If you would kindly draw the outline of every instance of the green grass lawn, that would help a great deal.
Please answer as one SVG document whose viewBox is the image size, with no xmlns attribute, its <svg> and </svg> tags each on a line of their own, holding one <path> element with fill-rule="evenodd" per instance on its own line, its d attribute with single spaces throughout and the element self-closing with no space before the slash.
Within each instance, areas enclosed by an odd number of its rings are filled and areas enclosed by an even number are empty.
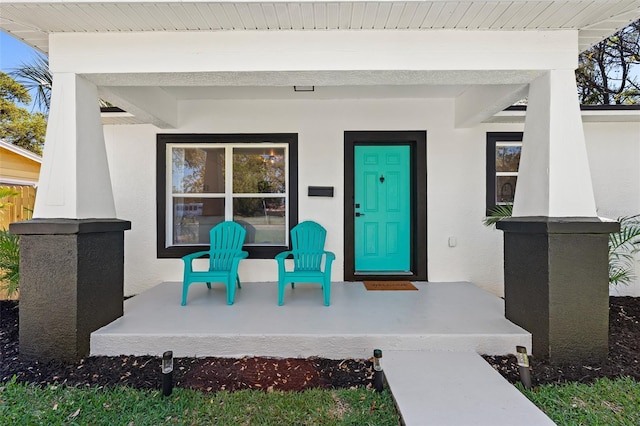
<svg viewBox="0 0 640 426">
<path fill-rule="evenodd" d="M 205 393 L 176 388 L 170 397 L 162 397 L 160 390 L 138 390 L 126 387 L 101 388 L 87 387 L 80 388 L 51 385 L 45 387 L 11 382 L 0 385 L 0 417 L 2 424 L 31 425 L 186 425 L 209 425 L 213 424 L 236 425 L 399 425 L 399 418 L 388 388 L 380 394 L 364 389 L 336 390 L 309 390 L 302 392 L 267 392 L 249 390 L 230 392 Z M 630 378 L 615 379 L 600 379 L 590 385 L 571 383 L 563 385 L 546 385 L 527 390 L 518 385 L 521 391 L 558 425 L 609 425 L 640 426 L 640 383 Z"/>
<path fill-rule="evenodd" d="M 175 389 L 170 397 L 163 397 L 160 390 L 138 390 L 125 387 L 103 388 L 80 388 L 50 385 L 44 388 L 32 385 L 20 384 L 12 381 L 0 385 L 0 418 L 3 424 L 32 425 L 56 425 L 67 424 L 90 425 L 249 425 L 399 425 L 399 420 L 390 392 L 386 390 L 380 394 L 364 389 L 342 390 L 309 390 L 302 392 L 275 392 L 249 391 L 206 393 L 191 390 Z"/>
<path fill-rule="evenodd" d="M 527 390 L 520 386 L 520 390 L 558 425 L 600 425 L 605 426 L 623 425 L 636 426 L 640 425 L 640 383 L 630 378 L 620 378 L 615 380 L 605 379 L 600 379 L 589 385 L 576 383 L 570 383 L 562 385 L 547 385 Z"/>
</svg>

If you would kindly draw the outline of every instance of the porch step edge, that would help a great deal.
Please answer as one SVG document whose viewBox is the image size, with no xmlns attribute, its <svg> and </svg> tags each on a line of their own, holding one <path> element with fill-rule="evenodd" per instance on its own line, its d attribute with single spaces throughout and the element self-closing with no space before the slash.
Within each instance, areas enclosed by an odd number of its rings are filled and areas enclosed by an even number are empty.
<svg viewBox="0 0 640 426">
<path fill-rule="evenodd" d="M 374 348 L 383 348 L 400 351 L 468 351 L 480 354 L 495 355 L 503 355 L 515 352 L 516 346 L 530 347 L 531 339 L 529 333 L 497 335 L 476 334 L 400 335 L 329 335 L 325 336 L 312 334 L 304 335 L 253 335 L 249 334 L 201 335 L 119 334 L 103 333 L 99 331 L 93 333 L 91 339 L 91 355 L 100 356 L 137 355 L 149 355 L 160 356 L 165 350 L 172 350 L 176 357 L 205 357 L 209 356 L 226 357 L 259 356 L 303 358 L 317 356 L 334 359 L 351 358 L 369 358 Z"/>
</svg>

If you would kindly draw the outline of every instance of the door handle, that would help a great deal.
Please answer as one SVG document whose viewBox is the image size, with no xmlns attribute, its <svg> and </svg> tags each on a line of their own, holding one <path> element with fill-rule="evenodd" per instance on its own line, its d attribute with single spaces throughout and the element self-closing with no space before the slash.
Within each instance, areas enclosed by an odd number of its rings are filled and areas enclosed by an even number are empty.
<svg viewBox="0 0 640 426">
<path fill-rule="evenodd" d="M 364 214 L 359 212 L 356 212 L 355 215 L 357 217 L 364 216 Z"/>
</svg>

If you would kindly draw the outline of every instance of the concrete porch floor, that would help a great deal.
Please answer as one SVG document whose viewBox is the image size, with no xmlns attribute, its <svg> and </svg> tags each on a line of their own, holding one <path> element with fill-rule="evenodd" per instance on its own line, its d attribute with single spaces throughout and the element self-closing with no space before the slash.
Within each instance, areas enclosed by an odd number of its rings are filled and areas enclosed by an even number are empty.
<svg viewBox="0 0 640 426">
<path fill-rule="evenodd" d="M 171 349 L 176 357 L 197 356 L 239 357 L 244 356 L 301 357 L 317 356 L 336 359 L 370 357 L 374 348 L 399 351 L 468 351 L 483 354 L 514 354 L 517 344 L 531 349 L 531 335 L 504 318 L 504 301 L 468 282 L 417 282 L 418 291 L 367 291 L 361 282 L 336 282 L 332 284 L 331 306 L 323 306 L 320 286 L 312 284 L 298 284 L 295 289 L 287 288 L 284 306 L 277 306 L 277 282 L 245 283 L 237 291 L 234 305 L 226 306 L 226 292 L 222 284 L 213 284 L 209 291 L 203 283 L 190 286 L 187 305 L 180 306 L 181 282 L 164 282 L 124 302 L 124 316 L 91 334 L 91 355 L 159 355 Z"/>
<path fill-rule="evenodd" d="M 448 426 L 475 425 L 497 426 L 518 424 L 535 426 L 554 425 L 552 421 L 478 355 L 514 353 L 516 345 L 531 346 L 531 334 L 504 319 L 504 301 L 467 282 L 414 282 L 419 291 L 367 291 L 361 283 L 333 282 L 331 306 L 323 306 L 320 286 L 301 284 L 286 290 L 284 306 L 277 306 L 277 282 L 247 283 L 237 292 L 234 306 L 226 306 L 226 292 L 220 283 L 208 291 L 204 284 L 191 286 L 187 306 L 180 306 L 181 282 L 165 282 L 126 301 L 124 316 L 91 335 L 91 355 L 159 355 L 171 349 L 176 357 L 195 356 L 239 357 L 244 355 L 278 357 L 370 358 L 374 348 L 382 349 L 385 375 L 404 425 L 411 426 L 435 425 Z"/>
</svg>

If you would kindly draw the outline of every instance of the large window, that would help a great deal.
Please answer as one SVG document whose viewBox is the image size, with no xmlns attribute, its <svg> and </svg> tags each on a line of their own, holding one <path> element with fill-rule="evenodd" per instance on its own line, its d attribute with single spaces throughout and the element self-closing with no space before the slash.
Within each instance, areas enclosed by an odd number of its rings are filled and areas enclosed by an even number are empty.
<svg viewBox="0 0 640 426">
<path fill-rule="evenodd" d="M 270 258 L 289 247 L 289 231 L 297 222 L 297 134 L 208 134 L 187 135 L 159 134 L 158 139 L 158 257 L 179 257 L 194 251 L 201 250 L 209 244 L 209 232 L 212 227 L 225 220 L 233 220 L 241 224 L 247 231 L 244 248 L 254 258 Z"/>
<path fill-rule="evenodd" d="M 522 132 L 491 132 L 487 134 L 487 193 L 486 204 L 487 212 L 501 204 L 513 203 L 514 199 L 522 146 Z"/>
</svg>

